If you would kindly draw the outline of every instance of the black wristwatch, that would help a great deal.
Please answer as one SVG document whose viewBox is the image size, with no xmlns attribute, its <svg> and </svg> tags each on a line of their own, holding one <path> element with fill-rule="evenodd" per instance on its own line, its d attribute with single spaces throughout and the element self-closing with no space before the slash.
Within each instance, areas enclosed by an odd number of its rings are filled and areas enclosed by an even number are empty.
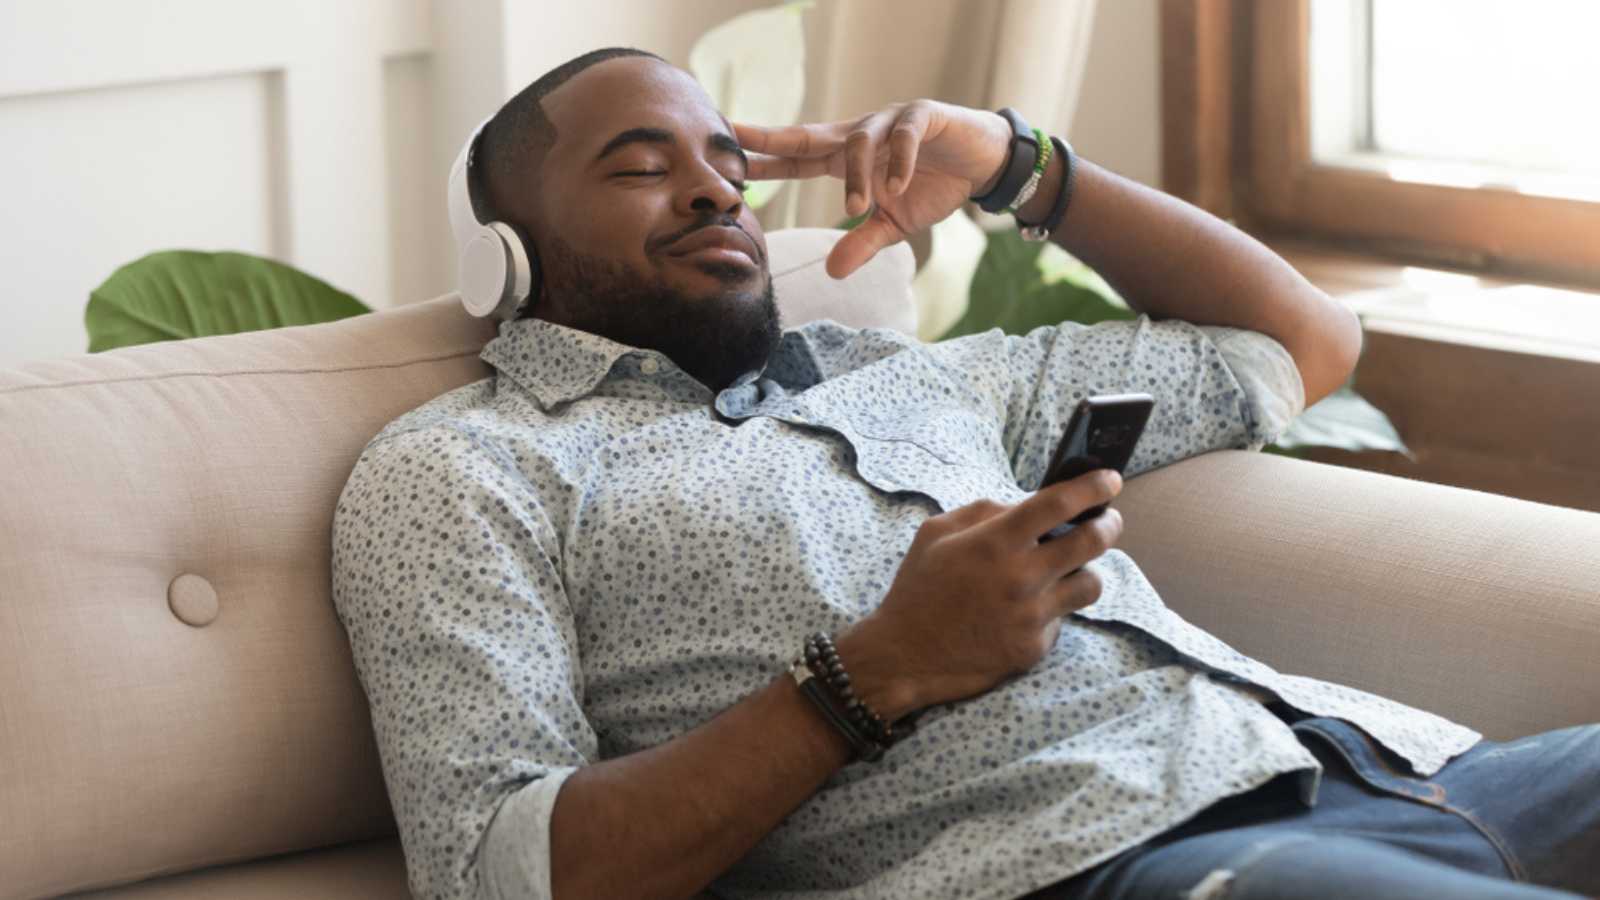
<svg viewBox="0 0 1600 900">
<path fill-rule="evenodd" d="M 1014 109 L 1007 107 L 997 111 L 1010 123 L 1013 134 L 1008 150 L 1007 159 L 1000 177 L 994 187 L 986 194 L 968 198 L 986 212 L 997 213 L 1007 209 L 1019 194 L 1032 172 L 1038 157 L 1039 149 L 1035 135 L 1030 127 Z"/>
</svg>

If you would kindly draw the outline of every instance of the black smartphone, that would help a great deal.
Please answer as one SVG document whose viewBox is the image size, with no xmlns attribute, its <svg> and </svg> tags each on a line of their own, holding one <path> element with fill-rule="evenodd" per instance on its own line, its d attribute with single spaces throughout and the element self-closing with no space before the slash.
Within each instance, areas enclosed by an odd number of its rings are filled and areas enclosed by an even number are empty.
<svg viewBox="0 0 1600 900">
<path fill-rule="evenodd" d="M 1145 392 L 1093 396 L 1083 399 L 1075 409 L 1047 470 L 1041 488 L 1070 479 L 1099 468 L 1111 468 L 1121 473 L 1129 461 L 1154 405 L 1154 398 Z M 1042 536 L 1041 542 L 1061 536 L 1075 525 L 1101 514 L 1108 504 L 1101 504 L 1088 509 Z"/>
</svg>

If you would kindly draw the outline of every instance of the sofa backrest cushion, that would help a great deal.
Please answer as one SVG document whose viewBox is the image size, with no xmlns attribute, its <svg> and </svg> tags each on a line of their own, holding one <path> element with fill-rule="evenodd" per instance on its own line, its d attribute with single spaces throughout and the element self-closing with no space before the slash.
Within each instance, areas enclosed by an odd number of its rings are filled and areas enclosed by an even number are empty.
<svg viewBox="0 0 1600 900">
<path fill-rule="evenodd" d="M 53 894 L 394 833 L 365 701 L 330 600 L 330 526 L 335 502 L 360 451 L 388 421 L 442 393 L 491 374 L 477 354 L 495 330 L 447 297 L 322 325 L 156 344 L 28 364 L 0 375 L 0 755 L 0 900 Z M 790 326 L 824 314 L 849 324 L 915 331 L 910 250 L 899 244 L 841 283 L 827 278 L 820 264 L 839 231 L 795 228 L 768 236 L 778 301 Z"/>
</svg>

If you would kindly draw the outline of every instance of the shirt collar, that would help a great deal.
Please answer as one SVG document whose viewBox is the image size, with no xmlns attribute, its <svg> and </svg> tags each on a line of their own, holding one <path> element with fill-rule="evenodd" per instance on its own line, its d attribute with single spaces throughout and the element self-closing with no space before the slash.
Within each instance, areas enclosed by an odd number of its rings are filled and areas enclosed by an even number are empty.
<svg viewBox="0 0 1600 900">
<path fill-rule="evenodd" d="M 522 318 L 500 323 L 498 336 L 488 342 L 479 355 L 483 361 L 531 393 L 543 409 L 586 396 L 595 391 L 620 360 L 630 358 L 653 359 L 661 372 L 676 367 L 669 358 L 657 351 L 633 347 L 602 336 L 535 318 Z M 799 332 L 786 332 L 763 373 L 750 372 L 736 380 L 729 390 L 744 388 L 762 376 L 776 380 L 792 391 L 804 390 L 820 381 L 818 368 L 808 344 Z M 679 370 L 680 379 L 700 387 L 711 400 L 710 390 Z"/>
<path fill-rule="evenodd" d="M 501 322 L 498 336 L 487 343 L 480 354 L 481 359 L 531 393 L 544 409 L 585 396 L 594 390 L 619 359 L 629 355 L 648 353 L 601 336 L 534 318 L 524 318 Z"/>
</svg>

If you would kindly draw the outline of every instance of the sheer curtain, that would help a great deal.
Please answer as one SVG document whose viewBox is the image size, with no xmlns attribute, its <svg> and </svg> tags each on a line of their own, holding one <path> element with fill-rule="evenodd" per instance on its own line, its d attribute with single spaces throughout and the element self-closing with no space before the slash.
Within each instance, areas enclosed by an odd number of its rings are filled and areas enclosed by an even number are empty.
<svg viewBox="0 0 1600 900">
<path fill-rule="evenodd" d="M 1097 0 L 1003 0 L 993 6 L 999 7 L 998 28 L 990 67 L 989 107 L 1014 106 L 1035 126 L 1060 135 L 1068 135 L 1082 85 Z"/>
<path fill-rule="evenodd" d="M 1083 83 L 1097 0 L 871 0 L 819 0 L 807 14 L 808 78 L 804 120 L 825 122 L 862 115 L 891 102 L 926 97 L 981 108 L 1015 107 L 1031 125 L 1068 138 Z M 966 309 L 965 292 L 984 240 L 970 219 L 954 216 L 913 245 L 921 267 L 916 286 L 922 337 L 937 336 Z M 842 185 L 820 178 L 789 194 L 768 226 L 792 225 L 833 226 L 844 218 Z M 987 217 L 973 209 L 987 227 L 1010 227 L 1010 218 Z"/>
</svg>

